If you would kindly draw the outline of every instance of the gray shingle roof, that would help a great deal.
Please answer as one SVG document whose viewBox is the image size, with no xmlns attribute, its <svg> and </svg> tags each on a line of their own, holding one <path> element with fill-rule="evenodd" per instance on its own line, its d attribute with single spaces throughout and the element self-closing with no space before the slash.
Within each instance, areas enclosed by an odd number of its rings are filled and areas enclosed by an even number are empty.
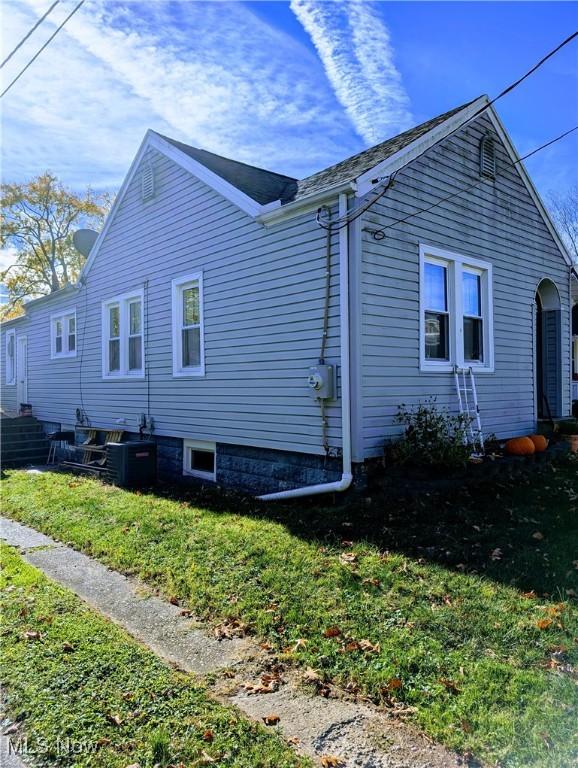
<svg viewBox="0 0 578 768">
<path fill-rule="evenodd" d="M 161 137 L 202 164 L 259 203 L 264 204 L 278 200 L 284 203 L 292 202 L 323 190 L 355 179 L 372 168 L 473 103 L 470 101 L 342 161 L 314 174 L 300 180 L 232 160 L 210 152 L 190 146 L 165 136 Z"/>
<path fill-rule="evenodd" d="M 186 154 L 199 162 L 260 204 L 265 204 L 279 199 L 285 200 L 293 195 L 298 181 L 287 176 L 229 159 L 213 153 L 183 143 L 166 136 L 157 134 Z"/>
</svg>

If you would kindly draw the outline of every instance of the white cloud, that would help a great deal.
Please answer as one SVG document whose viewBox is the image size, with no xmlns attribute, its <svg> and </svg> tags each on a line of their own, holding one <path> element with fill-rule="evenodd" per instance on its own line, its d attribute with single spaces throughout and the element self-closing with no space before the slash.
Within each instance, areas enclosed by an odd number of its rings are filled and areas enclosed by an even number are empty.
<svg viewBox="0 0 578 768">
<path fill-rule="evenodd" d="M 370 2 L 320 2 L 316 0 L 291 0 L 291 8 L 309 35 L 318 52 L 332 87 L 360 136 L 368 143 L 376 143 L 409 127 L 412 123 L 407 94 L 403 87 L 400 74 L 396 68 L 388 30 Z"/>
<path fill-rule="evenodd" d="M 0 248 L 0 272 L 4 271 L 11 266 L 16 263 L 18 253 L 16 249 L 12 247 Z"/>
<path fill-rule="evenodd" d="M 262 20 L 243 5 L 234 3 L 104 2 L 97 0 L 85 4 L 5 98 L 3 121 L 6 178 L 24 178 L 50 167 L 68 183 L 78 186 L 91 182 L 96 187 L 118 185 L 146 129 L 150 127 L 192 144 L 249 162 L 296 175 L 306 174 L 338 160 L 361 148 L 329 86 L 317 57 L 299 42 Z M 21 37 L 46 8 L 43 0 L 12 0 L 5 15 L 6 50 Z M 10 63 L 10 74 L 15 74 L 73 7 L 71 0 L 62 3 Z"/>
</svg>

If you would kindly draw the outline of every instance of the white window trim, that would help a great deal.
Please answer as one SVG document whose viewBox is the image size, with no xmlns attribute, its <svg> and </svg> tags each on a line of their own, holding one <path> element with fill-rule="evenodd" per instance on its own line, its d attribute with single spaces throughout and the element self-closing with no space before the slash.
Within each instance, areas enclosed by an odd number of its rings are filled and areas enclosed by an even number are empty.
<svg viewBox="0 0 578 768">
<path fill-rule="evenodd" d="M 102 373 L 103 380 L 111 381 L 145 379 L 146 352 L 145 343 L 144 289 L 140 288 L 117 296 L 111 297 L 102 302 L 101 311 L 101 339 Z M 141 301 L 142 366 L 140 370 L 132 372 L 128 371 L 129 343 L 129 302 L 136 299 Z M 109 306 L 119 304 L 120 326 L 120 370 L 116 372 L 109 372 L 109 344 Z"/>
<path fill-rule="evenodd" d="M 454 371 L 455 366 L 471 368 L 477 373 L 495 373 L 494 317 L 493 304 L 493 264 L 435 247 L 420 244 L 419 305 L 419 339 L 420 371 L 430 373 L 446 373 Z M 449 361 L 439 361 L 427 359 L 425 355 L 425 284 L 424 275 L 426 262 L 438 263 L 447 266 L 449 323 Z M 462 273 L 464 268 L 481 275 L 484 362 L 464 361 L 463 317 Z"/>
<path fill-rule="evenodd" d="M 51 314 L 50 319 L 50 342 L 51 354 L 50 356 L 52 360 L 57 360 L 65 358 L 72 358 L 77 356 L 78 338 L 78 331 L 76 311 L 76 306 L 64 311 Z M 71 351 L 68 348 L 68 341 L 67 322 L 73 316 L 75 323 L 75 349 Z M 63 336 L 63 352 L 56 352 L 56 321 L 62 322 Z"/>
<path fill-rule="evenodd" d="M 216 443 L 208 441 L 203 441 L 191 439 L 183 439 L 183 475 L 195 477 L 213 482 L 216 482 L 217 472 L 217 462 Z M 214 470 L 212 473 L 199 470 L 190 469 L 187 460 L 189 450 L 193 450 L 208 451 L 214 453 Z"/>
<path fill-rule="evenodd" d="M 172 339 L 173 361 L 173 377 L 205 377 L 204 319 L 203 272 L 198 272 L 178 277 L 172 280 Z M 184 287 L 193 282 L 198 282 L 199 289 L 200 333 L 200 365 L 194 368 L 182 368 L 182 345 L 181 322 L 182 308 L 181 293 Z"/>
<path fill-rule="evenodd" d="M 14 328 L 6 332 L 5 341 L 5 384 L 8 386 L 16 386 L 16 332 Z M 13 344 L 12 346 L 13 350 L 12 361 L 11 376 L 8 376 L 8 357 L 9 339 L 13 338 Z"/>
</svg>

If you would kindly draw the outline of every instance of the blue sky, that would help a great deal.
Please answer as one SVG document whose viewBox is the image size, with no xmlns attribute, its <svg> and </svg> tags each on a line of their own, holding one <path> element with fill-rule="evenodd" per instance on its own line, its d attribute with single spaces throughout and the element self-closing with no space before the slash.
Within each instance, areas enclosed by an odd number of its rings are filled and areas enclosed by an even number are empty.
<svg viewBox="0 0 578 768">
<path fill-rule="evenodd" d="M 306 175 L 485 92 L 493 96 L 578 27 L 578 4 L 571 2 L 316 2 L 312 0 L 248 3 L 147 0 L 89 0 L 3 100 L 3 180 L 21 181 L 50 168 L 72 187 L 118 188 L 144 133 L 150 127 L 188 143 L 295 176 Z M 578 123 L 578 41 L 573 42 L 512 94 L 500 101 L 497 108 L 522 154 Z M 562 191 L 577 182 L 578 138 L 576 134 L 527 162 L 540 192 Z M 4 0 L 4 50 L 9 51 L 50 4 L 50 0 Z M 55 11 L 5 68 L 5 81 L 15 74 L 75 4 L 62 0 Z"/>
</svg>

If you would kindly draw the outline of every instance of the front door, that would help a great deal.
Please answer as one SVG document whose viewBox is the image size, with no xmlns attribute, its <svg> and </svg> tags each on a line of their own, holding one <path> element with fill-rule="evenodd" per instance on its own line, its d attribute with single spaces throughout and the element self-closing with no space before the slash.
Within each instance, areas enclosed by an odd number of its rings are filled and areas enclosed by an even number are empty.
<svg viewBox="0 0 578 768">
<path fill-rule="evenodd" d="M 16 368 L 17 396 L 17 409 L 20 410 L 21 404 L 28 403 L 28 389 L 27 366 L 27 336 L 18 336 L 17 341 Z"/>
</svg>

